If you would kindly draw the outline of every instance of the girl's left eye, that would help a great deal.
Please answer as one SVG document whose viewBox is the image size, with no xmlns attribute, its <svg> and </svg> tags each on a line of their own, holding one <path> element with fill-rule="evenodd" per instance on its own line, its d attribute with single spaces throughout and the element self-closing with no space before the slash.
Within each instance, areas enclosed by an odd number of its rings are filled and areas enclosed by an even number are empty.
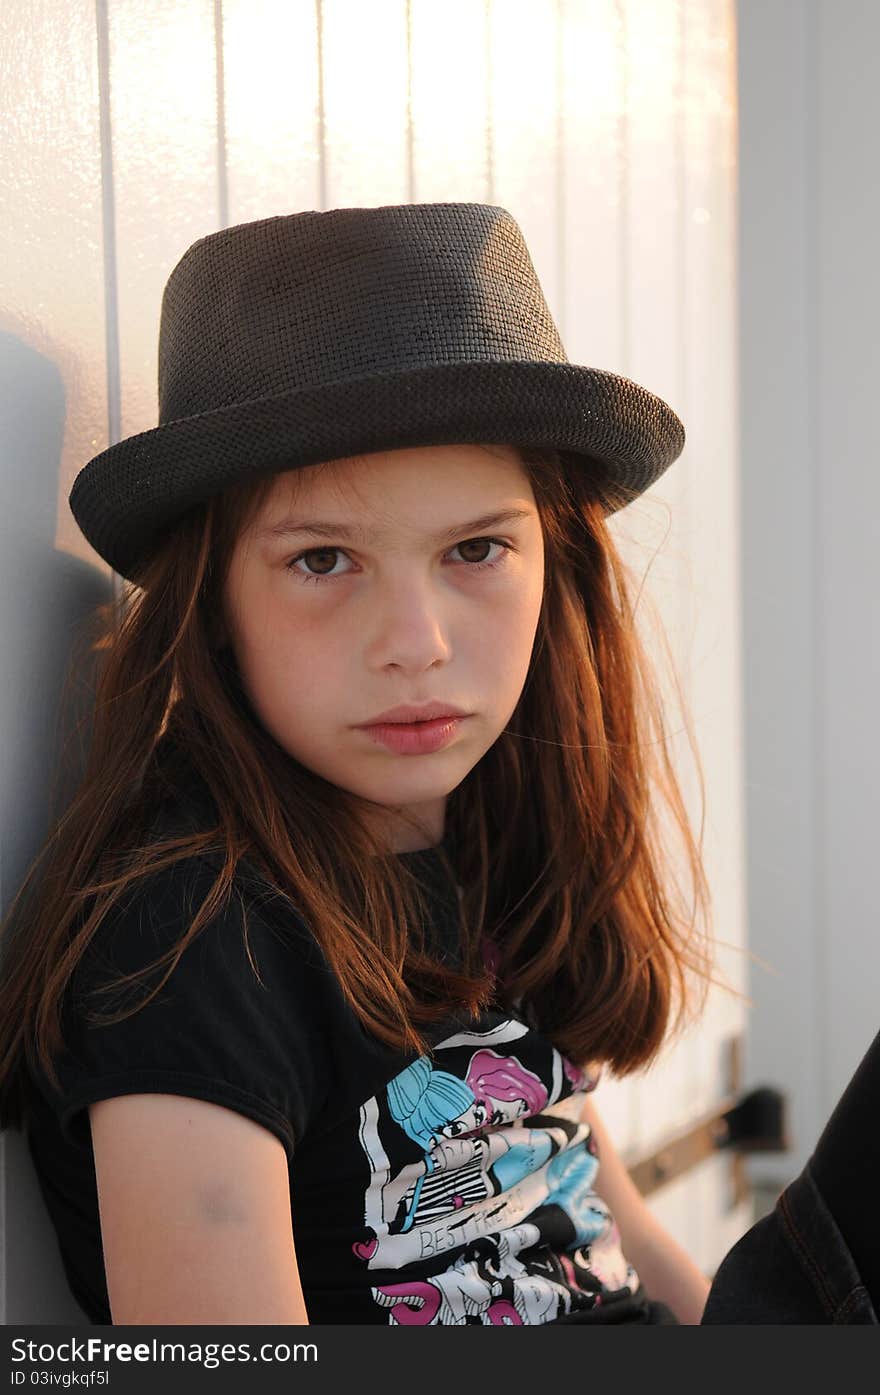
<svg viewBox="0 0 880 1395">
<path fill-rule="evenodd" d="M 301 571 L 296 564 L 306 557 L 313 555 L 340 553 L 345 555 L 344 549 L 333 546 L 309 549 L 300 553 L 284 565 L 286 569 L 295 573 L 304 582 L 322 582 L 337 579 L 347 573 L 321 574 Z M 504 565 L 509 554 L 515 550 L 511 543 L 495 538 L 474 538 L 455 545 L 452 551 L 458 548 L 465 548 L 475 544 L 491 544 L 502 549 L 501 554 L 492 561 L 466 562 L 462 565 L 473 571 L 497 568 Z"/>
</svg>

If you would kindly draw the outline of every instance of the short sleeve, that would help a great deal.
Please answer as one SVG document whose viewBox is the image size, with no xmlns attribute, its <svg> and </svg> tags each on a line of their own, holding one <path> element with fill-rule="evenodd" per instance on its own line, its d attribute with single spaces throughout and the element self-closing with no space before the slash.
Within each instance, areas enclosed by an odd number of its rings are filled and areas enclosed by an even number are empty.
<svg viewBox="0 0 880 1395">
<path fill-rule="evenodd" d="M 217 877 L 214 868 L 203 858 L 191 858 L 143 879 L 104 917 L 69 983 L 62 1017 L 65 1047 L 53 1060 L 62 1086 L 58 1091 L 42 1075 L 38 1082 L 68 1140 L 83 1144 L 89 1139 L 87 1105 L 101 1098 L 137 1092 L 173 1093 L 205 1099 L 245 1114 L 273 1132 L 283 1144 L 289 1163 L 317 1105 L 316 1037 L 320 1030 L 315 989 L 320 951 L 297 914 L 264 916 L 257 899 L 236 884 L 228 902 L 185 949 L 162 987 L 146 1002 L 168 971 L 169 960 L 109 994 L 91 994 L 94 988 L 152 964 L 181 941 Z M 130 1014 L 117 1023 L 96 1025 L 87 1020 L 86 1013 L 114 1014 L 123 1008 Z"/>
</svg>

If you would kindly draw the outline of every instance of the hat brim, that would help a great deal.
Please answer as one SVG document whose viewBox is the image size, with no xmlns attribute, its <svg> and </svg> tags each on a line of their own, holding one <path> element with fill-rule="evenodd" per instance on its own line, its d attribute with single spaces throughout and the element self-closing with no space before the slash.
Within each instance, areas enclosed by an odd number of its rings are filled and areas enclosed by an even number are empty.
<svg viewBox="0 0 880 1395">
<path fill-rule="evenodd" d="M 357 454 L 428 444 L 482 443 L 553 447 L 581 456 L 607 501 L 608 513 L 649 487 L 681 453 L 686 439 L 683 424 L 666 402 L 634 381 L 609 371 L 570 363 L 501 360 L 451 363 L 367 376 L 230 405 L 172 421 L 121 440 L 91 459 L 76 475 L 68 500 L 77 523 L 94 550 L 122 577 L 135 581 L 138 567 L 169 528 L 194 505 L 243 479 Z"/>
</svg>

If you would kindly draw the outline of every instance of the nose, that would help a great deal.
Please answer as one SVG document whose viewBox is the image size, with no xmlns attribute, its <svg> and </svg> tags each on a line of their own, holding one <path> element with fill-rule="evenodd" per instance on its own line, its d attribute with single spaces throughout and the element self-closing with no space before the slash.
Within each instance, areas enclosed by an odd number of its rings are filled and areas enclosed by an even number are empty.
<svg viewBox="0 0 880 1395">
<path fill-rule="evenodd" d="M 397 588 L 389 586 L 385 597 L 377 602 L 376 619 L 369 645 L 370 656 L 375 666 L 381 668 L 391 665 L 407 670 L 420 671 L 447 661 L 452 651 L 448 617 L 435 588 L 428 583 Z"/>
</svg>

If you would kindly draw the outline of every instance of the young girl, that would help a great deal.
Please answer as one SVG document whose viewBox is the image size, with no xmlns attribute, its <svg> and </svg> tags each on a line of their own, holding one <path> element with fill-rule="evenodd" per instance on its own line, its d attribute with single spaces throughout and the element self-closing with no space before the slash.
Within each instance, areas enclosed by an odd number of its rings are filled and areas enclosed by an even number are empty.
<svg viewBox="0 0 880 1395">
<path fill-rule="evenodd" d="M 568 363 L 517 224 L 503 208 L 473 204 L 428 204 L 304 213 L 235 226 L 196 241 L 170 274 L 161 309 L 158 427 L 110 447 L 79 472 L 69 502 L 88 541 L 130 585 L 99 614 L 98 679 L 85 775 L 6 917 L 0 1026 L 1 1122 L 24 1127 L 72 1291 L 92 1323 L 699 1323 L 710 1283 L 645 1206 L 606 1134 L 592 1097 L 603 1069 L 623 1075 L 649 1063 L 685 1018 L 692 983 L 708 981 L 709 953 L 670 895 L 652 815 L 661 793 L 678 823 L 703 911 L 708 890 L 664 741 L 662 709 L 636 636 L 631 589 L 604 518 L 648 487 L 683 449 L 683 427 L 666 404 L 627 378 Z M 735 1263 L 721 1321 L 738 1321 Z M 868 1304 L 842 1320 L 875 1320 Z"/>
</svg>

